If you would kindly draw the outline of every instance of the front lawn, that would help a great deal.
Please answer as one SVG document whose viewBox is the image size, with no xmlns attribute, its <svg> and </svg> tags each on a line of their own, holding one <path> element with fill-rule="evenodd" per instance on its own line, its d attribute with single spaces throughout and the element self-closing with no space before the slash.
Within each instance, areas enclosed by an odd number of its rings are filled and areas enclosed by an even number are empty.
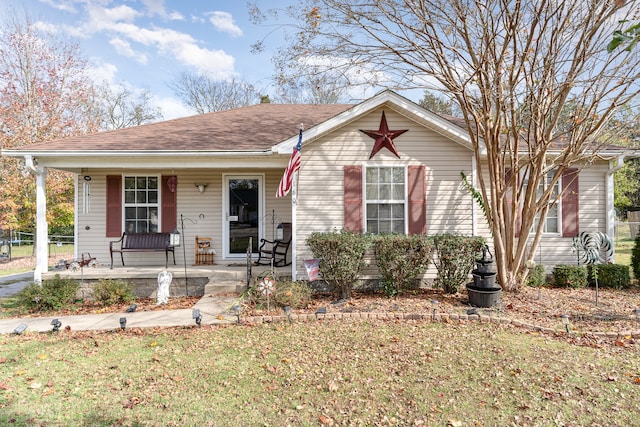
<svg viewBox="0 0 640 427">
<path fill-rule="evenodd" d="M 640 356 L 633 346 L 606 346 L 599 348 L 572 345 L 564 340 L 503 326 L 474 322 L 454 323 L 358 321 L 242 325 L 106 332 L 27 333 L 0 337 L 0 425 L 155 425 L 172 426 L 195 425 L 441 425 L 471 426 L 476 425 L 634 425 L 640 406 Z"/>
</svg>

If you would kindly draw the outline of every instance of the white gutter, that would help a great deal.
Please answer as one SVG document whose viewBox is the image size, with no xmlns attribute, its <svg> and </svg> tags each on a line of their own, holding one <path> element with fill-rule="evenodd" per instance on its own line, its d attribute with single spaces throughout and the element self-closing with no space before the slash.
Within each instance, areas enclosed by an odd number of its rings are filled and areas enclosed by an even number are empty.
<svg viewBox="0 0 640 427">
<path fill-rule="evenodd" d="M 36 236 L 35 240 L 36 258 L 36 267 L 34 273 L 34 281 L 40 283 L 42 280 L 42 274 L 48 271 L 48 225 L 46 219 L 46 177 L 47 173 L 45 168 L 37 165 L 36 159 L 30 155 L 25 155 L 25 163 L 27 167 L 36 177 Z"/>
</svg>

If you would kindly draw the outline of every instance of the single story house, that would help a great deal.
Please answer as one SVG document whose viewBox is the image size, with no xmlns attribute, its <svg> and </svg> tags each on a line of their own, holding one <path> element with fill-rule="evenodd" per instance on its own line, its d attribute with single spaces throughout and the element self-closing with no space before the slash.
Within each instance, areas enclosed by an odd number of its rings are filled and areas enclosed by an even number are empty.
<svg viewBox="0 0 640 427">
<path fill-rule="evenodd" d="M 109 242 L 119 239 L 123 232 L 181 232 L 181 243 L 189 249 L 183 261 L 183 251 L 174 251 L 178 265 L 193 265 L 196 255 L 193 249 L 196 236 L 211 237 L 216 263 L 244 262 L 250 240 L 256 253 L 260 238 L 273 239 L 280 223 L 291 223 L 290 267 L 293 278 L 307 278 L 303 260 L 313 257 L 304 242 L 313 231 L 331 231 L 345 228 L 376 233 L 386 231 L 435 234 L 449 232 L 490 237 L 482 213 L 461 180 L 461 172 L 472 179 L 476 173 L 476 164 L 467 131 L 453 120 L 444 119 L 392 91 L 384 91 L 356 105 L 305 105 L 261 104 L 100 133 L 67 138 L 3 151 L 3 156 L 22 157 L 37 177 L 37 241 L 47 242 L 45 176 L 49 168 L 75 173 L 76 206 L 75 221 L 76 255 L 89 251 L 103 266 L 110 263 Z M 625 151 L 613 150 L 580 171 L 579 179 L 573 181 L 571 207 L 559 205 L 556 216 L 550 214 L 548 232 L 544 236 L 535 260 L 547 265 L 576 262 L 570 247 L 577 230 L 602 231 L 614 236 L 613 173 L 623 162 Z M 301 123 L 304 128 L 297 191 L 276 198 L 278 186 L 298 140 Z M 125 254 L 126 265 L 164 265 L 164 257 L 156 253 L 138 252 Z M 37 246 L 36 281 L 47 268 L 47 245 Z"/>
</svg>

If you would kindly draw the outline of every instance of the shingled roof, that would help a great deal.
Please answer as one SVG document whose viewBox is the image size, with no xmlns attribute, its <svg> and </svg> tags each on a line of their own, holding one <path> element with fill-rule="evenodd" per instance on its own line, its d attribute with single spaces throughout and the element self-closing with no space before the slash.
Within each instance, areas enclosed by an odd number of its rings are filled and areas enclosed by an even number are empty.
<svg viewBox="0 0 640 427">
<path fill-rule="evenodd" d="M 277 144 L 297 134 L 301 123 L 306 129 L 314 126 L 352 107 L 346 104 L 324 104 L 320 105 L 302 104 L 259 104 L 241 108 L 204 114 L 122 129 L 72 137 L 20 147 L 16 151 L 36 151 L 40 150 L 57 151 L 161 151 L 265 151 Z"/>
</svg>

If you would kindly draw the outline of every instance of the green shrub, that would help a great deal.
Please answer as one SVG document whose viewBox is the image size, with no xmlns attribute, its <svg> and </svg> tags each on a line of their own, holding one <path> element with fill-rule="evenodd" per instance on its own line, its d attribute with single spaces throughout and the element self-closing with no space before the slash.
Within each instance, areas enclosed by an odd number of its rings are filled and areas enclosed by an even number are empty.
<svg viewBox="0 0 640 427">
<path fill-rule="evenodd" d="M 629 266 L 616 264 L 597 264 L 599 265 L 589 266 L 588 271 L 588 276 L 593 282 L 597 276 L 597 278 L 599 287 L 618 289 L 625 289 L 630 287 L 631 283 Z M 594 268 L 596 273 L 594 276 Z"/>
<path fill-rule="evenodd" d="M 100 279 L 94 288 L 94 299 L 98 302 L 105 306 L 107 306 L 132 302 L 135 298 L 133 292 L 133 287 L 129 282 L 113 279 Z"/>
<path fill-rule="evenodd" d="M 634 241 L 634 245 L 632 249 L 631 258 L 631 265 L 635 279 L 640 279 L 640 233 L 638 233 Z"/>
<path fill-rule="evenodd" d="M 546 274 L 544 265 L 538 264 L 533 267 L 529 272 L 527 276 L 526 283 L 529 286 L 536 287 L 540 287 L 546 284 Z"/>
<path fill-rule="evenodd" d="M 446 293 L 458 293 L 460 285 L 466 281 L 470 272 L 474 268 L 476 254 L 480 252 L 486 243 L 484 237 L 458 235 L 454 234 L 442 234 L 433 237 L 435 252 L 434 263 L 437 269 L 437 276 L 435 280 L 435 286 L 443 288 Z"/>
<path fill-rule="evenodd" d="M 305 281 L 286 281 L 284 282 L 278 282 L 275 288 L 274 299 L 277 305 L 284 307 L 288 306 L 292 308 L 306 308 L 310 301 L 312 294 L 312 290 Z"/>
<path fill-rule="evenodd" d="M 421 235 L 404 235 L 388 234 L 373 237 L 373 246 L 377 267 L 382 277 L 383 289 L 388 296 L 394 296 L 414 286 L 415 280 L 426 272 L 431 259 L 433 248 L 433 242 L 431 238 Z"/>
<path fill-rule="evenodd" d="M 554 283 L 556 287 L 581 288 L 585 287 L 587 284 L 587 269 L 581 265 L 556 265 L 553 270 Z"/>
<path fill-rule="evenodd" d="M 31 311 L 39 311 L 58 310 L 69 304 L 73 303 L 77 292 L 80 286 L 77 280 L 71 279 L 63 279 L 58 274 L 52 279 L 44 280 L 41 284 L 35 283 L 31 283 L 21 290 L 16 297 L 19 305 Z"/>
<path fill-rule="evenodd" d="M 345 231 L 339 232 L 314 232 L 305 240 L 312 252 L 314 257 L 320 259 L 319 268 L 322 277 L 335 291 L 340 299 L 348 299 L 361 271 L 365 266 L 365 254 L 371 245 L 371 236 Z"/>
</svg>

